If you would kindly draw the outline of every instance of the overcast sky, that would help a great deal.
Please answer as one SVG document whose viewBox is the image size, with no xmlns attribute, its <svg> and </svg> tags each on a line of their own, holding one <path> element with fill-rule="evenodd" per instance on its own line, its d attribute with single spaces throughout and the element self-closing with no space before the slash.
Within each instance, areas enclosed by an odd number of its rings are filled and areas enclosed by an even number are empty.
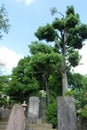
<svg viewBox="0 0 87 130">
<path fill-rule="evenodd" d="M 28 46 L 33 41 L 37 40 L 37 39 L 34 35 L 34 34 L 37 30 L 38 27 L 41 26 L 45 25 L 47 23 L 51 23 L 55 17 L 56 16 L 51 16 L 50 12 L 50 8 L 55 7 L 61 12 L 64 14 L 68 5 L 73 5 L 76 12 L 77 13 L 81 16 L 80 17 L 81 22 L 87 24 L 86 11 L 87 13 L 87 1 L 83 2 L 82 0 L 44 0 L 0 0 L 0 3 L 4 3 L 5 7 L 6 8 L 9 20 L 9 22 L 11 25 L 11 27 L 8 34 L 4 34 L 3 40 L 0 40 L 0 60 L 6 64 L 6 69 L 5 69 L 7 73 L 11 73 L 12 68 L 16 66 L 20 58 L 29 55 L 29 51 Z M 81 56 L 82 54 L 82 59 L 81 63 L 83 63 L 83 65 L 81 65 L 78 67 L 76 67 L 75 71 L 80 73 L 83 74 L 87 74 L 87 54 L 86 56 L 87 49 L 87 45 L 83 47 L 83 48 L 80 52 Z M 58 14 L 57 14 L 58 16 L 60 15 Z"/>
</svg>

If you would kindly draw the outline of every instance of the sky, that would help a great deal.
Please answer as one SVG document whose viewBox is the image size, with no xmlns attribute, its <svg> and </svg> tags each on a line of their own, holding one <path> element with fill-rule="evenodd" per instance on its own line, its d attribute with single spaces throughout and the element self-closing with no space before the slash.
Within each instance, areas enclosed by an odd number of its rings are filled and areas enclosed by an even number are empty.
<svg viewBox="0 0 87 130">
<path fill-rule="evenodd" d="M 52 16 L 50 12 L 50 10 L 52 7 L 56 7 L 58 11 L 64 14 L 67 6 L 73 5 L 76 13 L 77 13 L 80 15 L 80 19 L 82 23 L 87 24 L 86 12 L 87 8 L 87 1 L 85 0 L 84 2 L 81 0 L 41 0 L 0 0 L 0 4 L 3 3 L 4 3 L 7 13 L 9 21 L 9 23 L 11 26 L 8 34 L 4 34 L 2 40 L 0 40 L 0 61 L 2 61 L 5 65 L 5 70 L 7 74 L 10 74 L 12 70 L 13 67 L 17 66 L 18 61 L 25 56 L 29 55 L 29 50 L 28 45 L 31 44 L 32 41 L 34 41 L 38 40 L 35 36 L 34 34 L 37 30 L 39 26 L 47 25 L 45 24 L 47 23 L 51 23 L 54 19 L 57 16 Z M 82 74 L 87 74 L 87 54 L 86 56 L 87 49 L 87 45 L 86 45 L 80 50 L 80 54 L 82 55 L 81 65 L 80 65 L 73 70 L 76 72 L 78 72 Z M 55 14 L 58 16 L 59 16 L 59 14 Z M 87 42 L 87 41 L 85 41 L 85 45 Z"/>
</svg>

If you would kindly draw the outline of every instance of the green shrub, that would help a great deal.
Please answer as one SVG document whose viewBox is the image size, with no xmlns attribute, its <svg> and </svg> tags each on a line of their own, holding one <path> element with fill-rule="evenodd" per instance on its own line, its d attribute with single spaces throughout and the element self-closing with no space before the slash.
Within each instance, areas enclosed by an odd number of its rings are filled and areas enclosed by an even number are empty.
<svg viewBox="0 0 87 130">
<path fill-rule="evenodd" d="M 52 123 L 54 129 L 55 128 L 57 127 L 57 103 L 55 102 L 52 103 L 48 104 L 46 111 L 47 119 L 48 122 L 51 123 Z"/>
<path fill-rule="evenodd" d="M 73 96 L 75 98 L 76 112 L 78 113 L 76 113 L 78 118 L 82 121 L 85 122 L 83 121 L 87 121 L 87 104 L 86 106 L 87 102 L 87 91 L 85 87 L 82 88 L 73 90 L 71 88 L 71 90 L 66 92 L 65 95 Z"/>
<path fill-rule="evenodd" d="M 65 92 L 65 96 L 73 96 L 75 94 L 75 90 L 71 90 L 73 89 L 69 90 Z"/>
<path fill-rule="evenodd" d="M 87 121 L 87 106 L 85 106 L 85 107 L 81 109 L 81 111 L 79 115 L 82 121 Z"/>
</svg>

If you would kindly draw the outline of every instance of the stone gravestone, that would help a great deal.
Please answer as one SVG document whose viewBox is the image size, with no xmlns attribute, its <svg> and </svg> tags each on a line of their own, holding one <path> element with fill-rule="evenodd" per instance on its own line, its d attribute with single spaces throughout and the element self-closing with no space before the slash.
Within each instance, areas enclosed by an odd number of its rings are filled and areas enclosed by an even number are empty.
<svg viewBox="0 0 87 130">
<path fill-rule="evenodd" d="M 24 110 L 22 106 L 18 104 L 15 104 L 12 109 L 8 122 L 6 130 L 24 130 Z"/>
<path fill-rule="evenodd" d="M 74 98 L 69 96 L 62 96 L 64 97 L 59 97 L 57 98 L 58 100 L 57 99 L 58 103 L 58 130 L 77 130 L 76 115 L 75 107 Z"/>
<path fill-rule="evenodd" d="M 44 120 L 46 119 L 46 97 L 41 97 L 40 102 L 40 109 L 39 114 L 40 112 L 40 118 Z"/>
<path fill-rule="evenodd" d="M 28 119 L 33 122 L 37 120 L 39 117 L 39 102 L 40 102 L 38 97 L 32 96 L 34 97 L 30 97 L 29 102 L 28 115 Z"/>
</svg>

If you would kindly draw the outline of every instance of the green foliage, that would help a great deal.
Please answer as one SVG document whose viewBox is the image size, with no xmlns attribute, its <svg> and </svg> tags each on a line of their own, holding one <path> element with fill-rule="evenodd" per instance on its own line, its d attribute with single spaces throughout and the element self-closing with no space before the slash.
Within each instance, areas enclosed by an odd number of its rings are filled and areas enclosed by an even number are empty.
<svg viewBox="0 0 87 130">
<path fill-rule="evenodd" d="M 86 24 L 82 24 L 80 21 L 79 15 L 77 13 L 76 14 L 73 6 L 67 6 L 66 14 L 65 16 L 60 12 L 58 12 L 56 8 L 53 8 L 51 11 L 52 14 L 58 13 L 63 16 L 61 17 L 63 18 L 55 18 L 55 20 L 50 24 L 46 24 L 46 25 L 41 27 L 41 25 L 35 33 L 35 36 L 40 40 L 47 40 L 45 41 L 55 43 L 54 47 L 55 46 L 54 50 L 61 55 L 62 58 L 61 65 L 60 69 L 62 77 L 63 77 L 62 80 L 62 93 L 63 95 L 65 90 L 66 92 L 68 87 L 67 73 L 69 69 L 70 71 L 71 66 L 75 67 L 76 66 L 79 64 L 80 57 L 78 52 L 77 49 L 81 49 L 83 45 L 83 43 L 87 38 L 87 26 Z M 65 77 L 64 76 L 65 74 Z"/>
<path fill-rule="evenodd" d="M 75 73 L 70 75 L 69 74 L 70 81 L 68 82 L 72 85 L 70 89 L 71 90 L 69 90 L 64 94 L 66 95 L 73 96 L 75 99 L 76 110 L 78 119 L 79 119 L 83 122 L 86 122 L 87 120 L 87 76 L 84 76 L 80 74 Z"/>
<path fill-rule="evenodd" d="M 80 115 L 79 113 L 79 117 L 82 119 L 80 120 L 87 122 L 87 106 L 84 106 L 81 110 Z"/>
<path fill-rule="evenodd" d="M 83 40 L 86 39 L 87 39 L 87 25 L 83 24 L 81 24 L 81 26 L 79 28 L 78 33 L 79 31 L 79 35 Z"/>
<path fill-rule="evenodd" d="M 35 34 L 38 38 L 40 40 L 47 40 L 45 41 L 54 43 L 55 40 L 55 48 L 42 43 L 34 42 L 33 41 L 31 45 L 29 45 L 30 53 L 31 51 L 31 56 L 24 57 L 24 58 L 19 61 L 18 66 L 14 68 L 12 72 L 12 76 L 7 88 L 7 95 L 9 95 L 13 102 L 14 101 L 19 102 L 23 102 L 23 100 L 28 100 L 30 96 L 35 95 L 33 96 L 38 95 L 40 90 L 45 90 L 47 95 L 49 92 L 50 100 L 50 104 L 48 104 L 47 109 L 47 120 L 54 125 L 52 126 L 56 128 L 57 118 L 57 108 L 56 103 L 54 99 L 56 96 L 61 95 L 62 91 L 62 85 L 61 81 L 62 79 L 62 75 L 60 74 L 66 74 L 67 71 L 68 73 L 69 81 L 69 85 L 73 90 L 66 92 L 65 94 L 70 96 L 74 96 L 76 100 L 76 105 L 77 111 L 82 110 L 81 112 L 76 114 L 80 117 L 83 118 L 82 116 L 86 115 L 86 109 L 85 107 L 87 103 L 87 96 L 86 98 L 87 90 L 87 78 L 83 78 L 81 75 L 77 74 L 69 74 L 70 68 L 72 66 L 76 67 L 74 66 L 78 65 L 80 57 L 77 50 L 78 49 L 82 48 L 84 39 L 87 39 L 87 25 L 83 24 L 81 24 L 79 17 L 79 15 L 75 13 L 73 6 L 69 6 L 71 7 L 67 7 L 66 16 L 61 18 L 61 19 L 57 18 L 51 23 L 53 24 L 45 24 L 47 25 L 42 27 L 40 26 Z M 54 13 L 57 12 L 55 9 Z"/>
<path fill-rule="evenodd" d="M 46 112 L 48 122 L 51 123 L 52 123 L 54 129 L 55 128 L 57 127 L 57 105 L 55 101 L 52 103 L 48 104 Z"/>
<path fill-rule="evenodd" d="M 48 54 L 49 53 L 40 53 L 42 52 L 38 53 L 32 56 L 29 63 L 29 66 L 31 66 L 33 74 L 33 77 L 34 75 L 39 82 L 41 91 L 43 89 L 47 91 L 48 91 L 47 94 L 47 96 L 49 92 L 50 94 L 50 90 L 54 88 L 55 91 L 55 89 L 57 90 L 54 82 L 52 87 L 52 85 L 49 79 L 50 75 L 54 75 L 52 74 L 56 71 L 58 72 L 56 72 L 57 74 L 60 73 L 59 67 L 61 64 L 61 59 L 62 59 L 59 55 L 58 53 L 52 52 Z M 62 87 L 58 85 L 60 84 L 57 84 L 58 88 L 60 87 L 59 91 L 60 93 L 61 88 Z M 57 81 L 59 78 L 60 77 L 57 77 Z"/>
<path fill-rule="evenodd" d="M 5 8 L 3 4 L 0 3 L 0 40 L 3 36 L 3 32 L 8 33 L 9 27 L 10 27 L 8 18 L 7 17 L 7 13 Z M 0 105 L 5 105 L 7 103 L 6 98 L 6 91 L 5 91 L 7 86 L 8 78 L 6 76 L 2 76 L 1 73 L 2 75 L 2 69 L 4 66 L 4 64 L 0 61 Z"/>
<path fill-rule="evenodd" d="M 68 77 L 69 84 L 69 88 L 74 89 L 80 89 L 83 85 L 83 76 L 82 75 L 78 73 L 75 73 L 71 74 L 73 73 L 68 73 L 68 75 L 69 79 Z"/>
<path fill-rule="evenodd" d="M 7 96 L 8 96 L 6 92 L 8 85 L 9 80 L 9 76 L 0 76 L 0 106 L 4 106 L 2 105 L 6 106 L 7 104 Z"/>
<path fill-rule="evenodd" d="M 71 14 L 75 15 L 73 14 L 75 14 L 74 7 L 72 6 L 67 6 L 66 14 L 67 16 Z"/>
<path fill-rule="evenodd" d="M 66 18 L 65 23 L 65 27 L 70 28 L 74 28 L 75 26 L 78 22 L 78 18 L 72 14 L 71 14 L 67 17 Z"/>
<path fill-rule="evenodd" d="M 37 41 L 33 42 L 29 45 L 29 47 L 30 51 L 32 55 L 39 53 L 43 53 L 48 54 L 52 52 L 53 50 L 54 49 L 50 46 L 45 45 L 47 44 L 37 42 Z"/>
<path fill-rule="evenodd" d="M 72 89 L 66 92 L 65 95 L 73 96 L 75 98 L 75 105 L 76 105 L 77 118 L 78 117 L 78 119 L 80 119 L 81 121 L 86 121 L 87 120 L 87 87 L 84 86 L 82 85 L 82 86 L 80 86 L 80 88 L 79 87 L 73 90 Z M 78 88 L 79 88 L 79 89 Z"/>
<path fill-rule="evenodd" d="M 41 53 L 37 53 L 37 54 L 32 56 L 30 61 L 29 64 L 32 68 L 35 72 L 36 71 L 40 72 L 43 71 L 41 72 L 49 71 L 50 74 L 51 70 L 55 69 L 55 66 L 60 66 L 61 62 L 61 58 L 58 54 L 53 52 L 54 53 L 47 54 Z M 58 64 L 57 62 L 58 60 Z"/>
<path fill-rule="evenodd" d="M 79 74 L 72 74 L 71 76 L 69 75 L 71 79 L 71 84 L 74 86 L 66 92 L 65 91 L 65 96 L 73 96 L 75 98 L 76 110 L 78 119 L 79 119 L 84 122 L 86 122 L 87 120 L 87 77 L 85 76 L 83 76 Z M 54 96 L 54 98 L 50 101 L 52 101 L 51 104 L 50 103 L 47 107 L 47 118 L 49 122 L 53 124 L 54 128 L 57 124 L 56 125 L 57 121 L 56 119 L 57 115 L 56 112 L 55 107 L 57 110 L 54 99 L 56 95 L 52 93 L 51 97 L 53 94 Z M 53 80 L 52 78 L 51 76 L 51 80 Z"/>
<path fill-rule="evenodd" d="M 75 94 L 75 90 L 71 90 L 73 89 L 69 90 L 65 92 L 65 96 L 73 96 Z"/>
<path fill-rule="evenodd" d="M 78 110 L 84 107 L 87 103 L 87 97 L 85 96 L 87 92 L 86 88 L 83 86 L 83 87 L 78 90 L 78 88 L 76 91 L 74 96 L 76 99 L 76 104 L 77 110 Z"/>
<path fill-rule="evenodd" d="M 51 90 L 57 95 L 55 96 L 58 96 L 62 95 L 62 88 L 61 75 L 59 71 L 57 70 L 56 70 L 49 76 L 48 80 L 48 84 L 50 89 Z M 52 93 L 53 92 L 51 92 L 51 93 Z"/>
<path fill-rule="evenodd" d="M 20 101 L 18 102 L 23 102 L 23 100 L 28 100 L 30 96 L 36 95 L 35 96 L 38 94 L 38 90 L 37 92 L 39 86 L 37 80 L 34 78 L 30 79 L 32 80 L 28 79 L 29 81 L 26 85 L 26 82 L 21 83 L 21 81 L 17 81 L 17 80 L 13 78 L 10 82 L 9 86 L 7 90 L 7 94 L 11 97 L 11 99 L 15 100 L 16 102 Z"/>
<path fill-rule="evenodd" d="M 11 80 L 8 88 L 7 91 L 8 94 L 11 98 L 12 99 L 16 101 L 23 102 L 23 100 L 28 100 L 29 96 L 36 95 L 37 95 L 38 91 L 37 91 L 39 86 L 37 81 L 33 76 L 32 79 L 30 79 L 28 78 L 27 84 L 26 81 L 21 82 L 20 79 L 18 82 L 16 77 L 16 79 L 14 78 Z M 25 77 L 23 77 L 22 79 L 23 81 Z"/>
<path fill-rule="evenodd" d="M 83 76 L 82 81 L 81 79 L 82 83 L 82 87 L 81 85 L 80 89 L 76 89 L 75 92 L 74 96 L 76 100 L 77 116 L 83 121 L 87 121 L 87 76 Z"/>
<path fill-rule="evenodd" d="M 35 77 L 32 76 L 32 74 L 31 70 L 28 69 L 28 72 L 26 68 L 28 65 L 29 60 L 30 62 L 30 57 L 24 57 L 24 59 L 21 59 L 18 64 L 18 66 L 13 69 L 11 80 L 10 79 L 9 85 L 7 89 L 7 93 L 11 98 L 12 99 L 18 102 L 19 100 L 19 102 L 23 102 L 23 100 L 28 100 L 29 96 L 36 95 L 39 87 L 39 83 L 38 82 L 35 78 Z M 31 75 L 28 75 L 29 74 Z"/>
<path fill-rule="evenodd" d="M 78 51 L 75 51 L 74 49 L 70 51 L 70 50 L 69 48 L 69 52 L 71 52 L 67 58 L 69 62 L 71 65 L 72 66 L 74 67 L 78 65 L 80 60 L 80 57 Z M 73 61 L 74 61 L 74 62 L 73 63 Z"/>
<path fill-rule="evenodd" d="M 8 90 L 7 88 L 7 93 L 11 98 L 12 99 L 18 102 L 23 102 L 23 100 L 28 100 L 29 96 L 35 95 L 38 96 L 40 90 L 45 90 L 46 92 L 49 88 L 48 94 L 54 87 L 55 93 L 58 89 L 58 94 L 60 93 L 61 89 L 61 84 L 55 84 L 58 79 L 59 80 L 62 78 L 60 77 L 61 76 L 57 77 L 57 79 L 55 75 L 59 74 L 60 75 L 60 72 L 59 68 L 61 64 L 61 56 L 57 53 L 53 51 L 53 47 L 47 45 L 42 43 L 34 42 L 29 46 L 30 48 L 30 52 L 33 54 L 29 57 L 30 56 L 25 57 L 19 61 L 18 66 L 13 69 L 12 74 L 11 81 L 9 83 Z M 52 83 L 51 81 L 50 74 L 53 78 L 53 75 L 55 78 L 54 81 Z M 47 82 L 47 86 L 46 84 Z M 56 87 L 57 85 L 57 89 Z"/>
<path fill-rule="evenodd" d="M 4 106 L 2 105 L 6 106 L 7 104 L 7 97 L 5 95 L 4 97 L 2 93 L 0 93 L 0 107 Z"/>
<path fill-rule="evenodd" d="M 77 49 L 78 49 L 82 48 L 83 44 L 82 44 L 85 39 L 87 39 L 87 25 L 83 24 L 80 23 L 79 15 L 75 13 L 74 7 L 72 6 L 67 6 L 66 15 L 66 16 L 60 19 L 61 18 L 55 18 L 55 20 L 51 23 L 53 24 L 48 24 L 45 26 L 40 27 L 42 26 L 40 26 L 35 34 L 35 35 L 39 40 L 43 40 L 50 41 L 50 42 L 55 41 L 56 37 L 58 41 L 56 42 L 57 46 L 57 48 L 62 56 L 65 56 L 66 60 L 67 58 L 67 52 L 68 54 L 69 59 L 68 60 L 70 64 L 74 67 L 78 65 L 80 57 L 79 56 L 78 51 L 74 50 Z M 73 48 L 73 52 L 71 52 L 67 51 L 71 48 Z M 52 11 L 56 13 L 61 13 L 56 10 L 56 11 Z M 55 10 L 55 8 L 53 9 Z"/>
<path fill-rule="evenodd" d="M 48 43 L 50 41 L 54 41 L 55 37 L 56 35 L 57 37 L 57 34 L 54 29 L 50 24 L 45 25 L 47 26 L 39 27 L 37 32 L 35 32 L 35 37 L 36 35 L 39 39 L 40 40 L 45 39 Z"/>
<path fill-rule="evenodd" d="M 58 12 L 56 8 L 57 7 L 52 7 L 54 8 L 50 9 L 52 15 L 53 15 Z"/>
<path fill-rule="evenodd" d="M 3 4 L 0 6 L 0 37 L 1 39 L 3 35 L 3 31 L 4 32 L 8 33 L 9 27 L 10 27 L 8 18 L 7 17 L 7 13 L 5 8 Z"/>
<path fill-rule="evenodd" d="M 63 28 L 64 30 L 64 20 L 63 19 L 61 20 L 58 18 L 56 18 L 55 21 L 53 21 L 52 25 L 54 29 L 58 29 L 58 30 L 62 31 Z"/>
<path fill-rule="evenodd" d="M 86 89 L 87 87 L 87 75 L 85 77 L 84 75 L 82 81 L 83 87 L 84 85 Z"/>
</svg>

